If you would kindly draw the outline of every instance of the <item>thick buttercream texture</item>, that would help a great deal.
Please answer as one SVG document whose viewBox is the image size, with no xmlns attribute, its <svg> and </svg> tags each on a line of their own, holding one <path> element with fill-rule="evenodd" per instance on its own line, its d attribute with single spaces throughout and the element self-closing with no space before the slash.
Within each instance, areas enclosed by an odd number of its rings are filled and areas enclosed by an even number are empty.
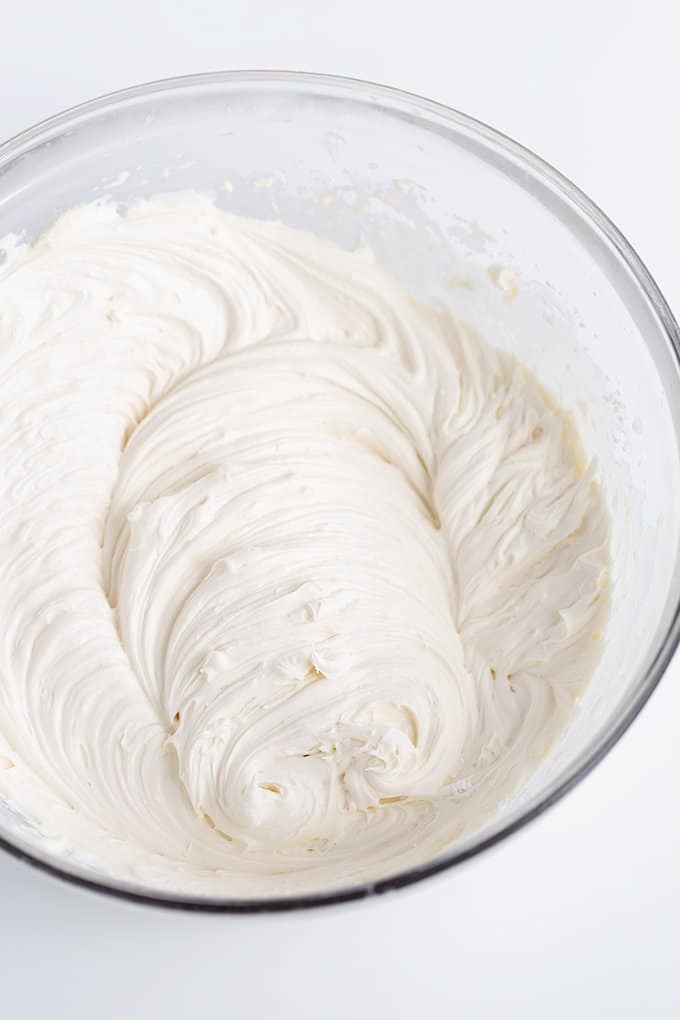
<svg viewBox="0 0 680 1020">
<path fill-rule="evenodd" d="M 573 428 L 518 363 L 448 317 L 419 307 L 363 252 L 349 253 L 277 223 L 247 221 L 225 214 L 199 196 L 142 203 L 123 215 L 101 205 L 74 209 L 0 267 L 0 771 L 0 790 L 57 848 L 105 872 L 184 892 L 244 896 L 317 890 L 371 880 L 430 858 L 485 819 L 528 775 L 558 735 L 597 662 L 607 602 L 608 522 L 601 494 L 590 470 L 581 470 Z"/>
</svg>

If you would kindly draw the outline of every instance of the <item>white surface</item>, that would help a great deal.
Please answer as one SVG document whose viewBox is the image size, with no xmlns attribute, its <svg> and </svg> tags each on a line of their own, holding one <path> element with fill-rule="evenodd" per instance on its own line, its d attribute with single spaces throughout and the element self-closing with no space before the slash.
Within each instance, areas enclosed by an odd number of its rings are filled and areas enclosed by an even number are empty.
<svg viewBox="0 0 680 1020">
<path fill-rule="evenodd" d="M 503 1017 L 677 1017 L 680 1011 L 680 908 L 677 721 L 680 717 L 680 661 L 676 661 L 641 716 L 605 761 L 565 800 L 506 844 L 446 876 L 385 899 L 323 912 L 267 918 L 186 915 L 127 905 L 66 886 L 5 856 L 0 856 L 0 1002 L 12 1020 L 48 1015 L 75 1018 L 181 1017 L 198 1014 L 293 1017 Z M 676 240 L 680 221 L 677 187 L 680 149 L 677 114 L 680 75 L 672 4 L 572 3 L 559 14 L 546 2 L 440 3 L 427 0 L 401 10 L 394 0 L 349 0 L 331 7 L 318 0 L 289 4 L 268 0 L 238 8 L 225 0 L 120 1 L 106 7 L 81 0 L 28 0 L 3 17 L 0 71 L 0 137 L 95 94 L 151 78 L 225 67 L 273 66 L 344 73 L 398 85 L 452 104 L 517 137 L 562 169 L 606 209 L 644 257 L 677 313 L 680 309 Z"/>
</svg>

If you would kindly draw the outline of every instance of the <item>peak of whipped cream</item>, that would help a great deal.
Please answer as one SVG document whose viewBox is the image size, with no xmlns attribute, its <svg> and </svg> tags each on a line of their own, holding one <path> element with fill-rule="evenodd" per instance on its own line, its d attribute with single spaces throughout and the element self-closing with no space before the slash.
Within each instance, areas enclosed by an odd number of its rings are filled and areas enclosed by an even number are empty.
<svg viewBox="0 0 680 1020">
<path fill-rule="evenodd" d="M 574 429 L 521 366 L 449 317 L 420 307 L 364 253 L 349 253 L 305 232 L 227 215 L 202 197 L 188 195 L 140 204 L 123 215 L 104 205 L 70 210 L 33 244 L 17 249 L 0 269 L 0 750 L 0 793 L 64 850 L 101 871 L 185 893 L 252 897 L 328 889 L 376 879 L 436 855 L 483 820 L 523 782 L 561 731 L 598 660 L 607 611 L 608 517 L 592 471 L 580 467 Z"/>
</svg>

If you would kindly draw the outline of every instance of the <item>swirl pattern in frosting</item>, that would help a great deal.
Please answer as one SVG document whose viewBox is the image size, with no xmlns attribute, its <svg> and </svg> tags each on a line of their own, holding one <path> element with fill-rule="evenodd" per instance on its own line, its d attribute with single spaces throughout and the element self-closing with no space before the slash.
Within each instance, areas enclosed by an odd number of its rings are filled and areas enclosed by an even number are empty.
<svg viewBox="0 0 680 1020">
<path fill-rule="evenodd" d="M 350 253 L 286 226 L 231 217 L 196 195 L 139 204 L 124 215 L 102 205 L 74 209 L 0 267 L 0 758 L 0 792 L 61 848 L 105 872 L 184 892 L 254 897 L 324 889 L 375 879 L 432 857 L 484 820 L 523 782 L 561 731 L 597 662 L 607 606 L 608 518 L 592 469 L 582 470 L 574 430 L 521 365 L 445 315 L 417 305 L 363 252 Z"/>
</svg>

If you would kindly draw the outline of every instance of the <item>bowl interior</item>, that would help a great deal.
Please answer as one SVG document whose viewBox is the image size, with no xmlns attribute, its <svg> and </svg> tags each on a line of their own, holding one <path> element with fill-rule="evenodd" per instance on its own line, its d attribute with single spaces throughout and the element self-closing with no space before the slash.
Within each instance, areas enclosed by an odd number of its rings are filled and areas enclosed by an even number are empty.
<svg viewBox="0 0 680 1020">
<path fill-rule="evenodd" d="M 657 679 L 673 644 L 680 591 L 678 497 L 680 493 L 680 384 L 672 321 L 652 281 L 618 234 L 587 200 L 536 158 L 483 126 L 427 102 L 375 86 L 316 76 L 236 73 L 163 83 L 102 100 L 53 120 L 0 149 L 0 248 L 36 235 L 61 212 L 77 203 L 100 200 L 126 205 L 143 196 L 192 189 L 210 193 L 221 207 L 242 215 L 279 219 L 329 238 L 346 247 L 367 246 L 407 289 L 426 302 L 444 304 L 492 343 L 516 354 L 576 421 L 588 457 L 596 457 L 612 520 L 613 604 L 601 665 L 577 716 L 524 790 L 500 808 L 484 827 L 447 853 L 439 864 L 460 859 L 546 804 L 603 753 L 638 709 Z M 0 835 L 43 860 L 53 859 L 53 849 L 7 806 L 0 805 Z M 82 875 L 83 865 L 58 857 L 58 867 Z M 134 888 L 103 876 L 110 886 Z"/>
</svg>

